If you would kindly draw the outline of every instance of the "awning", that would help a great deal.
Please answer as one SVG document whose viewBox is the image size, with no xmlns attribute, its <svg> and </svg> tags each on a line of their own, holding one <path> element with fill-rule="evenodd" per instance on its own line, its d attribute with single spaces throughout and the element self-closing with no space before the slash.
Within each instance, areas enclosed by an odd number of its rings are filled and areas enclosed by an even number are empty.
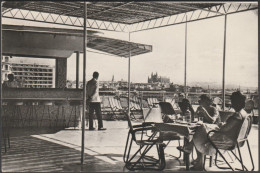
<svg viewBox="0 0 260 173">
<path fill-rule="evenodd" d="M 71 56 L 71 54 L 77 51 L 82 53 L 83 41 L 83 35 L 82 30 L 61 29 L 55 28 L 48 28 L 27 26 L 3 25 L 3 55 L 22 56 L 30 57 L 53 58 L 67 58 Z M 129 52 L 131 49 L 131 56 L 136 56 L 141 54 L 148 53 L 152 51 L 152 46 L 143 44 L 136 43 L 115 39 L 99 36 L 97 31 L 87 31 L 88 39 L 87 47 L 96 50 L 113 55 L 121 57 L 129 57 Z"/>
<path fill-rule="evenodd" d="M 135 2 L 137 1 L 129 2 L 112 2 L 89 2 L 87 6 L 87 18 L 96 20 L 114 22 L 118 23 L 131 24 L 145 21 L 163 17 L 177 14 L 184 13 L 194 10 L 206 8 L 219 5 L 224 3 L 183 3 L 154 1 L 150 2 Z M 6 1 L 3 5 L 4 9 L 4 14 L 10 8 L 14 8 L 33 11 L 38 11 L 46 13 L 50 13 L 60 15 L 78 17 L 83 17 L 83 12 L 84 2 L 76 1 L 40 1 L 14 1 L 10 2 Z"/>
<path fill-rule="evenodd" d="M 188 2 L 160 1 L 130 1 L 117 2 L 119 1 L 105 2 L 101 1 L 97 2 L 92 1 L 87 3 L 87 28 L 123 32 L 135 32 L 172 25 L 201 20 L 225 15 L 226 14 L 231 14 L 251 10 L 258 9 L 258 2 L 204 2 Z M 4 1 L 3 6 L 3 17 L 8 18 L 56 24 L 70 26 L 83 27 L 84 20 L 83 19 L 83 14 L 84 2 L 76 1 Z"/>
</svg>

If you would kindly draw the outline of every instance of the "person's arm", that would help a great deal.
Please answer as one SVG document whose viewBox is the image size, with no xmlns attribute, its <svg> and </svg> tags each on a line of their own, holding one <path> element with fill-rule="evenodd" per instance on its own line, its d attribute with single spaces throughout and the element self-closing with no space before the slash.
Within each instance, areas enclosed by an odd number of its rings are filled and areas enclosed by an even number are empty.
<svg viewBox="0 0 260 173">
<path fill-rule="evenodd" d="M 189 109 L 191 113 L 191 117 L 193 121 L 194 120 L 194 116 L 195 112 L 194 109 L 193 109 L 191 104 L 189 104 Z"/>
<path fill-rule="evenodd" d="M 220 131 L 223 132 L 228 132 L 226 131 L 230 132 L 233 128 L 235 128 L 239 120 L 236 116 L 230 116 L 227 120 L 225 124 L 224 122 L 221 126 L 220 124 Z"/>
<path fill-rule="evenodd" d="M 98 82 L 97 84 L 96 80 L 92 87 L 90 94 L 89 92 L 89 96 L 91 99 L 94 95 L 98 86 Z"/>
<path fill-rule="evenodd" d="M 216 120 L 216 116 L 214 116 L 216 115 L 210 116 L 206 109 L 203 107 L 201 107 L 203 111 L 203 116 L 205 119 L 207 121 L 211 123 L 214 123 Z M 215 114 L 215 110 L 214 113 Z"/>
</svg>

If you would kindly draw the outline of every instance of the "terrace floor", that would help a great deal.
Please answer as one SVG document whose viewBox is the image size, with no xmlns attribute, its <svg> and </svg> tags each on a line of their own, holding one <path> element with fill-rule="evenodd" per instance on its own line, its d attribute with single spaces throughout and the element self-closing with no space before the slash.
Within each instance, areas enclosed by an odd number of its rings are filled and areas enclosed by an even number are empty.
<svg viewBox="0 0 260 173">
<path fill-rule="evenodd" d="M 81 149 L 81 130 L 77 129 L 54 130 L 46 129 L 13 129 L 11 132 L 11 148 L 8 149 L 7 153 L 2 152 L 2 171 L 5 172 L 102 172 L 106 171 L 111 172 L 127 172 L 128 170 L 124 167 L 123 156 L 126 139 L 128 131 L 128 126 L 126 121 L 104 121 L 104 126 L 108 129 L 105 131 L 85 131 L 85 160 L 84 165 L 80 165 Z M 170 155 L 178 155 L 178 150 L 176 150 L 177 142 L 171 142 L 165 150 L 166 158 L 166 167 L 163 171 L 185 171 L 185 166 L 182 159 L 178 160 Z M 259 171 L 258 158 L 258 125 L 253 125 L 249 138 L 250 143 L 255 165 L 255 171 Z M 249 168 L 251 168 L 249 160 L 248 153 L 242 150 L 242 153 L 244 161 Z M 214 165 L 210 168 L 207 161 L 206 166 L 207 171 L 221 171 Z"/>
</svg>

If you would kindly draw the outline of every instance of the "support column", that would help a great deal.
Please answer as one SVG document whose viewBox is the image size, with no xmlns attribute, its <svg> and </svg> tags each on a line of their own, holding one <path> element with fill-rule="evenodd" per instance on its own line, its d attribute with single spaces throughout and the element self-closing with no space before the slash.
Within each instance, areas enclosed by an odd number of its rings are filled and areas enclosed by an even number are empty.
<svg viewBox="0 0 260 173">
<path fill-rule="evenodd" d="M 55 84 L 56 88 L 64 88 L 66 87 L 67 79 L 67 59 L 65 58 L 57 58 L 56 61 L 56 67 L 55 80 Z"/>
<path fill-rule="evenodd" d="M 129 120 L 131 120 L 130 117 L 130 97 L 131 85 L 130 80 L 131 66 L 131 43 L 130 45 L 131 36 L 130 38 L 131 34 L 129 31 L 129 51 L 128 66 L 128 114 Z"/>
<path fill-rule="evenodd" d="M 226 13 L 224 20 L 224 43 L 223 47 L 224 45 L 223 50 L 223 74 L 222 89 L 222 96 L 223 102 L 222 109 L 225 110 L 225 68 L 226 52 L 226 25 L 227 19 L 227 15 Z"/>
<path fill-rule="evenodd" d="M 81 164 L 84 164 L 84 157 L 85 139 L 85 123 L 86 105 L 86 46 L 87 38 L 86 40 L 87 34 L 86 36 L 87 32 L 86 30 L 87 24 L 86 26 L 87 15 L 86 9 L 87 11 L 87 5 L 85 1 L 84 4 L 84 28 L 83 45 L 83 103 L 82 110 L 83 108 L 82 115 L 82 136 L 81 153 Z"/>
<path fill-rule="evenodd" d="M 79 60 L 80 52 L 76 52 L 76 89 L 80 88 L 79 87 Z"/>
<path fill-rule="evenodd" d="M 0 59 L 1 57 L 0 66 L 1 67 L 0 74 L 0 79 L 1 83 L 0 88 L 0 128 L 2 133 L 2 1 L 0 1 Z M 2 135 L 0 135 L 0 146 L 2 146 Z M 0 170 L 2 170 L 2 159 L 0 159 Z M 2 158 L 2 152 L 0 152 L 0 158 Z"/>
<path fill-rule="evenodd" d="M 186 16 L 185 31 L 185 67 L 184 71 L 185 69 L 184 74 L 184 88 L 185 98 L 187 98 L 187 16 Z"/>
</svg>

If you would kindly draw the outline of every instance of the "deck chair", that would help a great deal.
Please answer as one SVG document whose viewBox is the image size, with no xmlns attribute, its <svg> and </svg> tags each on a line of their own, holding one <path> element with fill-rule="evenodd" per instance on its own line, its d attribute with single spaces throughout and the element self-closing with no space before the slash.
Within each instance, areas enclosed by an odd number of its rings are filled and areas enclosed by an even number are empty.
<svg viewBox="0 0 260 173">
<path fill-rule="evenodd" d="M 172 105 L 168 102 L 159 102 L 159 107 L 160 105 L 161 112 L 163 116 L 162 117 L 161 115 L 162 120 L 164 115 L 165 116 L 170 115 L 176 115 L 176 114 L 175 110 L 174 110 Z M 165 131 L 161 132 L 162 137 L 164 141 L 168 141 L 167 145 L 166 146 L 168 146 L 168 144 L 172 141 L 176 141 L 177 139 L 178 143 L 178 146 L 180 146 L 180 141 L 181 137 L 176 133 L 174 132 L 170 132 Z M 179 155 L 178 157 L 174 156 L 172 156 L 178 159 L 181 157 L 181 151 L 179 151 Z"/>
<path fill-rule="evenodd" d="M 147 98 L 147 101 L 150 108 L 154 107 L 158 107 L 159 102 L 157 98 Z"/>
<path fill-rule="evenodd" d="M 215 164 L 218 168 L 223 169 L 232 169 L 230 170 L 234 171 L 234 169 L 227 160 L 224 156 L 220 151 L 220 150 L 229 151 L 234 155 L 236 159 L 240 162 L 242 169 L 240 169 L 236 168 L 236 170 L 244 171 L 248 171 L 248 169 L 244 164 L 241 151 L 240 152 L 240 148 L 244 146 L 245 143 L 247 143 L 247 147 L 251 161 L 252 167 L 251 171 L 255 170 L 254 169 L 254 164 L 250 147 L 248 139 L 248 136 L 250 132 L 252 123 L 252 117 L 251 115 L 247 115 L 249 116 L 245 117 L 242 123 L 238 134 L 234 134 L 238 137 L 236 137 L 237 140 L 232 144 L 226 144 L 225 141 L 215 141 L 211 140 L 210 135 L 212 133 L 222 133 L 214 130 L 209 132 L 208 132 L 207 136 L 209 141 L 211 144 L 216 150 L 215 160 Z M 217 158 L 218 154 L 219 154 L 224 161 L 228 166 L 229 167 L 221 167 L 217 164 L 218 162 Z M 238 156 L 234 153 L 235 149 L 237 149 L 239 154 L 239 156 Z M 204 164 L 205 166 L 205 161 Z"/>
<path fill-rule="evenodd" d="M 130 100 L 130 110 L 132 114 L 132 116 L 135 116 L 136 113 L 143 114 L 143 112 L 140 102 L 141 102 L 139 98 L 135 96 L 133 96 Z"/>
<path fill-rule="evenodd" d="M 121 101 L 120 103 L 119 99 L 116 98 L 112 96 L 110 97 L 108 97 L 108 99 L 112 113 L 112 116 L 111 114 L 110 119 L 113 119 L 118 118 L 117 115 L 117 113 L 120 113 L 126 115 L 126 109 L 125 111 L 121 105 Z"/>
<path fill-rule="evenodd" d="M 147 100 L 141 100 L 142 104 L 141 105 L 142 108 L 149 108 L 149 105 Z"/>
<path fill-rule="evenodd" d="M 162 170 L 164 169 L 166 164 L 165 160 L 164 149 L 165 145 L 160 137 L 160 132 L 156 127 L 149 125 L 144 124 L 140 125 L 135 125 L 133 126 L 131 122 L 130 117 L 127 115 L 128 124 L 130 128 L 128 134 L 125 149 L 123 158 L 125 165 L 127 169 L 132 171 L 137 170 Z M 133 148 L 133 143 L 135 143 L 138 147 L 138 148 L 132 155 L 131 152 L 134 148 Z M 157 149 L 156 150 L 156 156 L 155 156 L 151 154 L 151 149 L 153 148 Z M 150 131 L 151 135 L 146 135 L 147 131 Z"/>
<path fill-rule="evenodd" d="M 128 106 L 128 98 L 126 97 L 120 97 L 119 100 L 120 103 L 122 108 L 125 113 L 126 114 L 127 114 Z M 132 105 L 130 100 L 130 116 L 131 120 L 136 120 L 136 119 L 132 111 L 134 109 L 133 104 Z"/>
</svg>

